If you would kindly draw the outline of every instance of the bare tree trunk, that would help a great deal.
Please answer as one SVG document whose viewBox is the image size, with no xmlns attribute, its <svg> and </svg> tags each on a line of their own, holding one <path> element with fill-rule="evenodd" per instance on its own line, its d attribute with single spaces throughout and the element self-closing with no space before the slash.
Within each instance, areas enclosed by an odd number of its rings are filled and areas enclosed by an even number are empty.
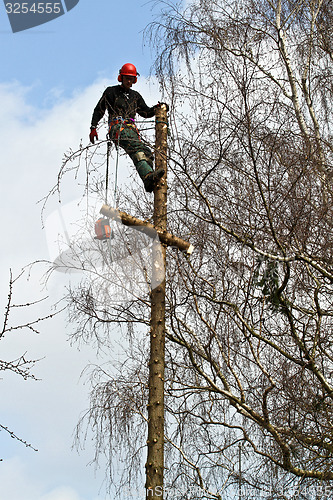
<svg viewBox="0 0 333 500">
<path fill-rule="evenodd" d="M 164 380 L 165 358 L 165 282 L 166 246 L 156 243 L 153 249 L 153 277 L 152 282 L 161 283 L 151 292 L 151 322 L 150 345 L 149 378 L 148 429 L 148 453 L 146 467 L 146 499 L 163 500 L 164 449 Z M 156 115 L 156 147 L 155 156 L 156 168 L 162 167 L 166 170 L 167 138 L 167 118 L 166 107 L 162 104 Z M 166 232 L 167 222 L 167 195 L 166 172 L 159 185 L 155 190 L 154 197 L 154 225 L 157 231 Z"/>
</svg>

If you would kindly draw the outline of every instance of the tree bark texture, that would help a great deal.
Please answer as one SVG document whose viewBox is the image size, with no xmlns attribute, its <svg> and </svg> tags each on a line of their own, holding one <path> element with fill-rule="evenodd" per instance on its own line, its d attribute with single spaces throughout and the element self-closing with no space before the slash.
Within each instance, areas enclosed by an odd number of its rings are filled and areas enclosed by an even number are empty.
<svg viewBox="0 0 333 500">
<path fill-rule="evenodd" d="M 166 255 L 166 244 L 154 244 L 153 251 L 153 281 L 161 283 L 151 291 L 151 320 L 150 343 L 149 378 L 148 427 L 148 450 L 146 466 L 146 499 L 159 500 L 163 499 L 164 451 L 164 381 L 165 359 L 165 277 Z M 167 225 L 167 187 L 166 176 L 167 164 L 166 160 L 167 154 L 167 114 L 165 105 L 161 105 L 156 115 L 156 136 L 155 163 L 156 169 L 163 167 L 165 174 L 154 192 L 154 226 L 159 234 L 165 234 Z M 158 280 L 161 274 L 162 280 Z"/>
<path fill-rule="evenodd" d="M 170 233 L 158 226 L 154 227 L 154 225 L 121 211 L 104 204 L 99 212 L 109 218 L 118 221 L 127 226 L 133 227 L 133 228 L 146 234 L 154 239 L 158 233 L 158 235 L 161 243 L 173 247 L 178 248 L 180 251 L 185 252 L 190 255 L 194 248 L 192 244 Z"/>
</svg>

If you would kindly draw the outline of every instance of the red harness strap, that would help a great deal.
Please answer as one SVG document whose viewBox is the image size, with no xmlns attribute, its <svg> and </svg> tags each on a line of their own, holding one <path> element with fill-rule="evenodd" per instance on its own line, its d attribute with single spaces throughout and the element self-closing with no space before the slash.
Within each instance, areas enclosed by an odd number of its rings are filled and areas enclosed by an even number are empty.
<svg viewBox="0 0 333 500">
<path fill-rule="evenodd" d="M 118 140 L 118 138 L 121 133 L 125 128 L 126 127 L 130 127 L 135 129 L 138 135 L 139 139 L 140 140 L 141 140 L 140 136 L 139 131 L 135 124 L 134 119 L 130 118 L 129 119 L 125 119 L 122 117 L 117 117 L 114 119 L 109 121 L 109 129 L 108 133 L 110 137 L 114 140 Z M 112 128 L 119 124 L 121 124 L 120 128 L 116 132 L 115 136 L 113 138 L 112 135 Z"/>
</svg>

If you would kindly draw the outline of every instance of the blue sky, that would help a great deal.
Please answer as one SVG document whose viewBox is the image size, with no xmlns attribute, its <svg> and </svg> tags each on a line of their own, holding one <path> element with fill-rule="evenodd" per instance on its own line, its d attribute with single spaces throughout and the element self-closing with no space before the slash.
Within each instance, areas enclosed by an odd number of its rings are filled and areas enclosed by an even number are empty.
<svg viewBox="0 0 333 500">
<path fill-rule="evenodd" d="M 63 16 L 39 27 L 13 34 L 3 4 L 0 4 L 0 42 L 2 48 L 0 58 L 0 116 L 1 162 L 0 207 L 2 218 L 2 243 L 0 247 L 0 311 L 4 308 L 8 291 L 9 267 L 16 274 L 31 261 L 50 258 L 51 238 L 42 227 L 38 202 L 54 184 L 64 152 L 78 147 L 81 139 L 87 144 L 92 111 L 104 88 L 117 83 L 116 78 L 119 69 L 124 62 L 134 62 L 141 75 L 136 87 L 150 106 L 161 98 L 153 79 L 147 79 L 152 63 L 152 55 L 149 47 L 143 47 L 142 30 L 153 18 L 152 3 L 142 3 L 132 0 L 121 2 L 110 0 L 80 0 L 79 4 Z M 0 433 L 0 500 L 105 500 L 113 497 L 105 494 L 102 484 L 104 476 L 103 470 L 95 472 L 93 467 L 86 467 L 92 458 L 93 448 L 90 441 L 80 455 L 72 449 L 74 428 L 82 412 L 87 408 L 89 387 L 79 375 L 88 363 L 99 363 L 106 358 L 98 358 L 93 346 L 82 346 L 80 351 L 69 343 L 65 315 L 40 328 L 40 335 L 24 332 L 7 335 L 1 342 L 1 359 L 13 359 L 27 350 L 27 358 L 41 358 L 34 371 L 40 382 L 25 381 L 9 373 L 0 373 L 0 421 L 39 449 L 37 453 L 10 438 L 5 432 Z M 60 273 L 51 280 L 47 289 L 42 291 L 41 277 L 37 268 L 27 281 L 26 274 L 15 289 L 16 302 L 34 301 L 47 294 L 51 299 L 31 312 L 32 316 L 45 313 L 52 302 L 63 295 L 66 281 Z M 66 204 L 75 201 L 81 192 L 77 183 L 70 181 L 67 190 Z M 132 167 L 124 162 L 119 182 L 126 182 L 134 175 Z M 21 312 L 15 319 L 26 319 Z"/>
<path fill-rule="evenodd" d="M 142 32 L 158 10 L 152 11 L 153 2 L 102 0 L 80 0 L 77 6 L 59 18 L 35 28 L 12 34 L 4 4 L 0 4 L 0 38 L 2 47 L 0 63 L 2 80 L 7 82 L 18 81 L 25 86 L 33 87 L 29 99 L 40 106 L 50 106 L 50 90 L 55 88 L 66 96 L 76 89 L 83 88 L 98 77 L 107 77 L 125 62 L 135 63 L 141 75 L 148 75 L 152 62 L 152 55 L 150 49 L 143 46 Z"/>
</svg>

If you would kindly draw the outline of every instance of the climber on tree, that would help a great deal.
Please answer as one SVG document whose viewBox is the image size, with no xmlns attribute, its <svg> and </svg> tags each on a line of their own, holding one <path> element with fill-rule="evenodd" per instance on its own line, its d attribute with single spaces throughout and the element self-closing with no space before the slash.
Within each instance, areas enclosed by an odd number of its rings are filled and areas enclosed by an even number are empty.
<svg viewBox="0 0 333 500">
<path fill-rule="evenodd" d="M 155 110 L 162 104 L 160 103 L 152 107 L 148 107 L 141 95 L 137 92 L 131 89 L 132 85 L 136 83 L 138 74 L 136 68 L 133 64 L 128 63 L 123 65 L 119 72 L 118 81 L 122 84 L 106 88 L 93 113 L 89 138 L 92 143 L 98 138 L 96 127 L 107 109 L 108 113 L 109 135 L 110 139 L 117 145 L 119 144 L 131 158 L 137 170 L 147 192 L 152 192 L 159 181 L 164 174 L 164 169 L 160 168 L 155 171 L 153 169 L 153 155 L 148 146 L 144 144 L 140 137 L 138 130 L 135 124 L 135 117 L 137 112 L 142 118 L 149 118 L 155 116 Z"/>
</svg>

